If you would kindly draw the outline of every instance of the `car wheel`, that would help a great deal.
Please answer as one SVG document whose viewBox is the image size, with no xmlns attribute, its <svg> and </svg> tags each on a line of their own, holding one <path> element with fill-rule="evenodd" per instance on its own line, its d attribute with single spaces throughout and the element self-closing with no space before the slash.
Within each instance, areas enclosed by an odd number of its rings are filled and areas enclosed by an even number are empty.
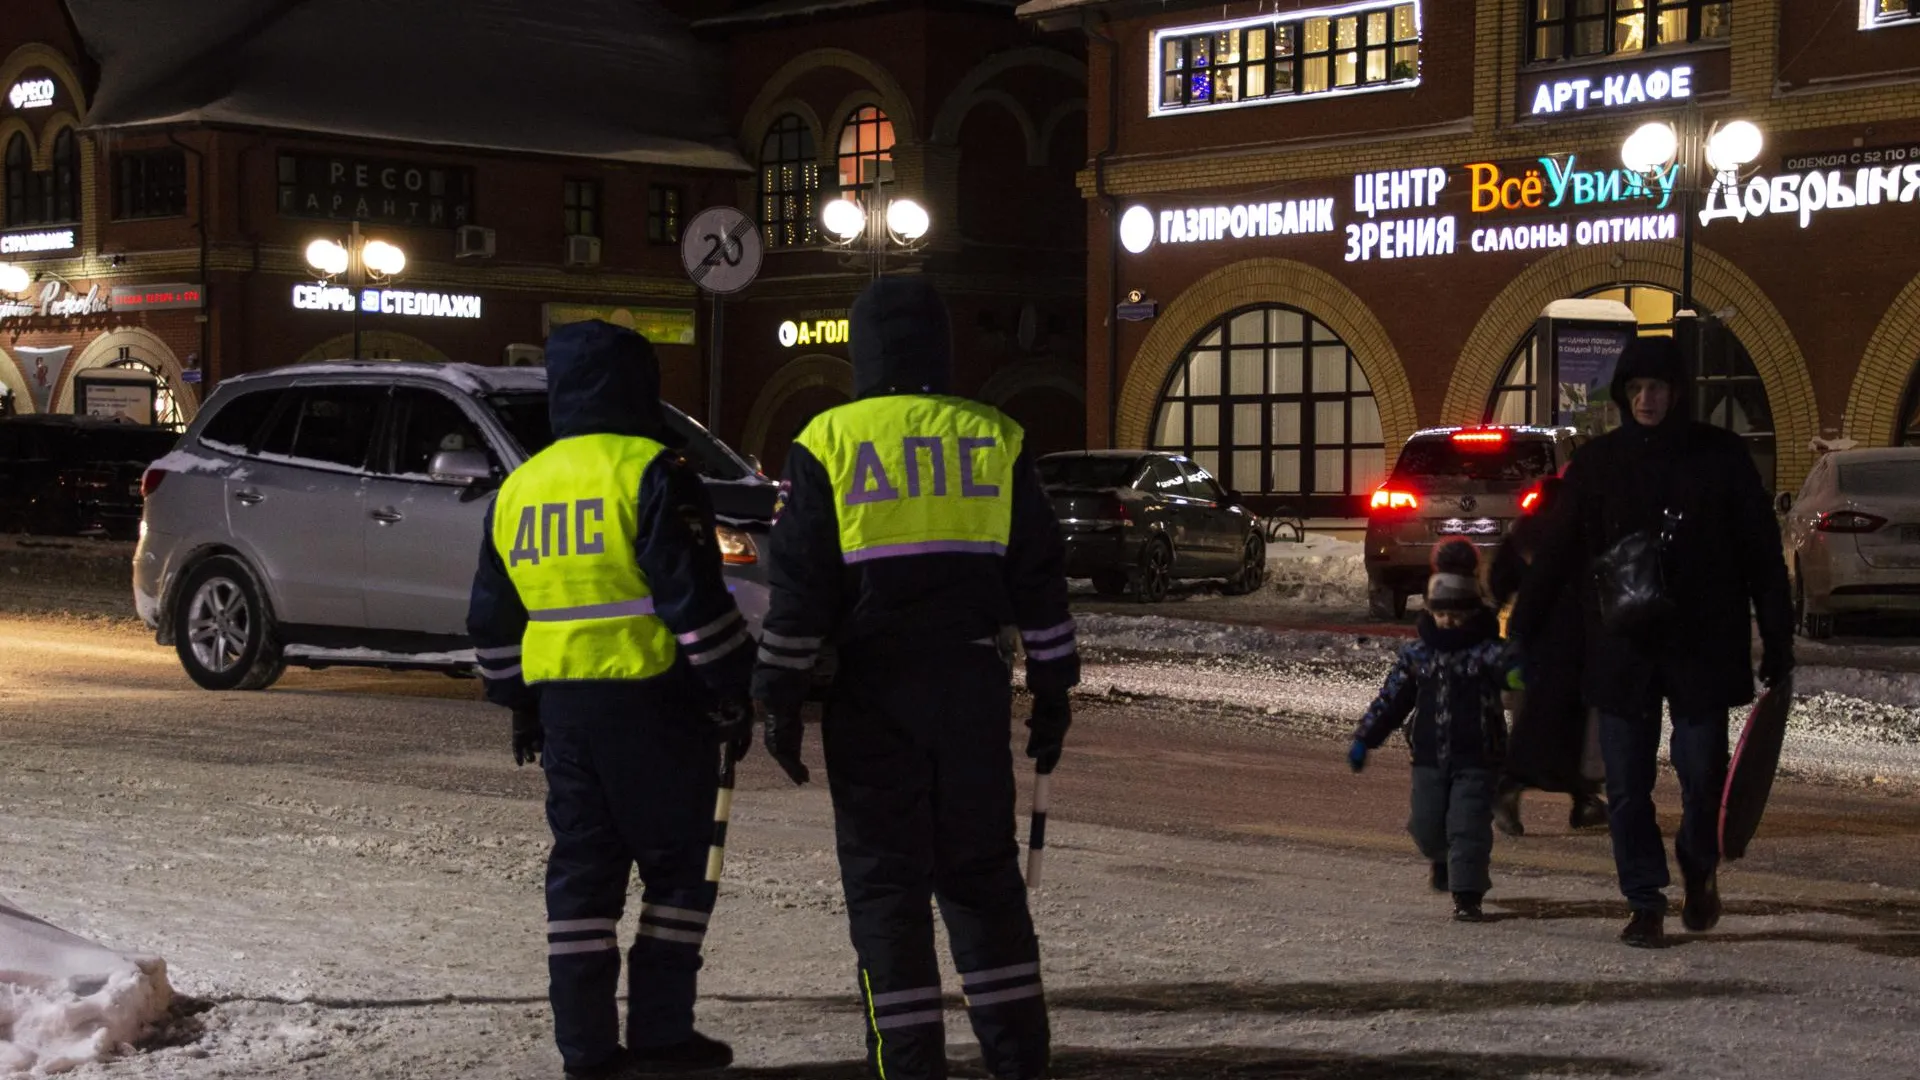
<svg viewBox="0 0 1920 1080">
<path fill-rule="evenodd" d="M 271 685 L 286 670 L 283 655 L 268 609 L 251 575 L 237 559 L 219 556 L 197 565 L 182 582 L 174 608 L 175 649 L 187 674 L 197 685 L 210 690 L 259 690 Z"/>
<path fill-rule="evenodd" d="M 1092 579 L 1093 586 L 1097 594 L 1103 597 L 1118 597 L 1125 592 L 1127 577 L 1124 572 L 1114 571 L 1109 571 L 1094 575 Z"/>
<path fill-rule="evenodd" d="M 1164 538 L 1155 538 L 1148 543 L 1142 554 L 1135 581 L 1135 599 L 1142 603 L 1157 603 L 1164 600 L 1169 590 L 1173 558 L 1170 546 Z"/>
<path fill-rule="evenodd" d="M 1228 580 L 1223 591 L 1229 595 L 1242 595 L 1254 592 L 1264 584 L 1266 548 L 1262 536 L 1257 532 L 1249 531 L 1244 544 L 1240 567 L 1236 574 Z"/>
</svg>

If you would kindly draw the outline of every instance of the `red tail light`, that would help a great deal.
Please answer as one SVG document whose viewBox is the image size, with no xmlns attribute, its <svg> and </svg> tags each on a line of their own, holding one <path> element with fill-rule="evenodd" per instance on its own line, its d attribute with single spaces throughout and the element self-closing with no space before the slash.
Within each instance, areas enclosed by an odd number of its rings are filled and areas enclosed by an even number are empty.
<svg viewBox="0 0 1920 1080">
<path fill-rule="evenodd" d="M 1856 511 L 1834 511 L 1821 514 L 1815 526 L 1817 530 L 1823 532 L 1856 534 L 1876 531 L 1887 523 L 1886 519 L 1877 516 Z"/>
<path fill-rule="evenodd" d="M 143 474 L 141 479 L 140 492 L 143 499 L 149 496 L 158 489 L 167 474 L 165 470 L 154 468 L 148 468 Z"/>
<path fill-rule="evenodd" d="M 1463 449 L 1474 450 L 1494 450 L 1504 446 L 1508 437 L 1506 431 L 1494 429 L 1492 430 L 1462 430 L 1454 432 L 1451 436 L 1451 441 Z"/>
<path fill-rule="evenodd" d="M 1117 497 L 1111 497 L 1103 503 L 1098 514 L 1098 519 L 1129 522 L 1133 520 L 1130 510 L 1124 501 Z"/>
<path fill-rule="evenodd" d="M 1418 509 L 1420 503 L 1416 494 L 1408 491 L 1395 491 L 1383 486 L 1372 494 L 1370 505 L 1370 512 L 1408 512 Z"/>
<path fill-rule="evenodd" d="M 1519 505 L 1522 514 L 1533 514 L 1537 509 L 1542 497 L 1542 491 L 1540 486 L 1536 485 L 1525 492 L 1521 497 Z"/>
</svg>

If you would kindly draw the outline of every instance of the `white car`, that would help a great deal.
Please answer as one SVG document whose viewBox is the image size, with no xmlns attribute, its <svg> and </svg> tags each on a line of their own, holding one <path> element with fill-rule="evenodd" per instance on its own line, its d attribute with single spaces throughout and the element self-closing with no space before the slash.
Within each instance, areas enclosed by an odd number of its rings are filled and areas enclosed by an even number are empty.
<svg viewBox="0 0 1920 1080">
<path fill-rule="evenodd" d="M 1775 507 L 1784 515 L 1783 539 L 1794 588 L 1796 621 L 1801 632 L 1811 639 L 1832 636 L 1836 616 L 1862 614 L 1920 614 L 1920 447 L 1835 451 L 1819 459 L 1798 494 L 1781 493 Z"/>
</svg>

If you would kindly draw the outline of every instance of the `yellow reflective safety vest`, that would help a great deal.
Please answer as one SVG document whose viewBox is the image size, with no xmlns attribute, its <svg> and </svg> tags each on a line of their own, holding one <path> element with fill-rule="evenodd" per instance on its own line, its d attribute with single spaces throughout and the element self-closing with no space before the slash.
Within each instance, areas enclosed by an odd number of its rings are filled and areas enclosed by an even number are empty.
<svg viewBox="0 0 1920 1080">
<path fill-rule="evenodd" d="M 970 399 L 939 395 L 895 395 L 864 399 L 828 410 L 815 418 L 796 439 L 825 469 L 833 492 L 842 558 L 848 564 L 896 556 L 939 553 L 1005 554 L 1011 527 L 1014 466 L 1023 446 L 1024 430 L 998 410 Z"/>
<path fill-rule="evenodd" d="M 669 671 L 678 656 L 674 636 L 653 612 L 651 589 L 635 558 L 639 494 L 646 467 L 665 450 L 659 442 L 639 437 L 597 433 L 558 440 L 512 472 L 501 487 L 493 510 L 492 542 L 529 617 L 522 641 L 522 672 L 526 683 L 561 680 L 643 680 Z"/>
</svg>

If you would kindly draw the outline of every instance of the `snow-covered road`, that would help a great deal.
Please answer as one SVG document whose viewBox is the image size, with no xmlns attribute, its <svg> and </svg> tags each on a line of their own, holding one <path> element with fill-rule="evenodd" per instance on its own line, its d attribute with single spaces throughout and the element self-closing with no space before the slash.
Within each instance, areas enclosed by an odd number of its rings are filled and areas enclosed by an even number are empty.
<svg viewBox="0 0 1920 1080">
<path fill-rule="evenodd" d="M 1358 778 L 1346 773 L 1337 744 L 1257 711 L 1163 698 L 1131 703 L 1084 696 L 1056 787 L 1048 883 L 1035 897 L 1063 1080 L 1344 1080 L 1671 1076 L 1886 1080 L 1912 1074 L 1912 1034 L 1920 1019 L 1920 803 L 1876 790 L 1782 784 L 1777 818 L 1753 857 L 1723 874 L 1730 914 L 1718 931 L 1657 954 L 1621 948 L 1605 837 L 1557 829 L 1551 799 L 1530 803 L 1534 832 L 1497 847 L 1491 924 L 1453 925 L 1399 828 L 1406 797 L 1404 764 L 1389 757 Z M 72 1073 L 90 1080 L 201 1078 L 512 1078 L 557 1076 L 544 1000 L 539 888 L 544 842 L 538 773 L 511 767 L 502 717 L 472 699 L 474 687 L 435 675 L 297 671 L 264 694 L 207 694 L 191 687 L 168 652 L 125 625 L 0 617 L 0 890 L 26 909 L 111 948 L 160 954 L 185 1005 L 145 1053 Z M 744 1078 L 835 1080 L 859 1075 L 860 1030 L 823 785 L 791 789 L 758 752 L 744 763 L 726 884 L 709 943 L 702 1024 L 737 1045 Z M 1349 639 L 1355 658 L 1297 657 L 1301 714 L 1370 687 L 1372 658 Z M 947 1019 L 955 1058 L 971 1056 L 957 997 Z M 1161 679 L 1176 664 L 1129 665 Z"/>
</svg>

